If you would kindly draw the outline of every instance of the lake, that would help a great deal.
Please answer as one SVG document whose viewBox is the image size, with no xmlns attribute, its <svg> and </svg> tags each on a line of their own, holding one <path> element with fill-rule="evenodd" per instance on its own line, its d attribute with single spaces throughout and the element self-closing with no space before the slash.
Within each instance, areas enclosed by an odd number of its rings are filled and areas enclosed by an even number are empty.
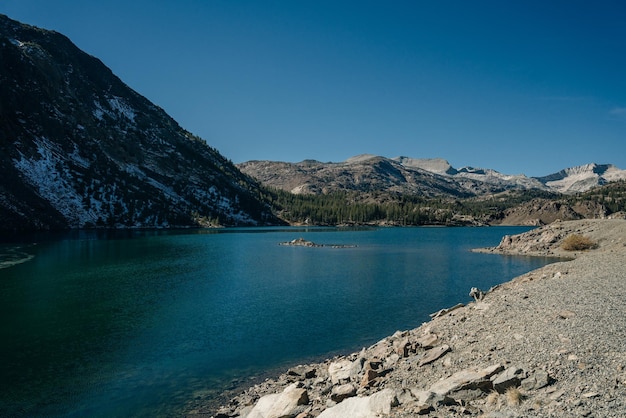
<svg viewBox="0 0 626 418">
<path fill-rule="evenodd" d="M 429 320 L 428 314 L 470 299 L 468 293 L 473 285 L 484 290 L 551 262 L 543 258 L 511 257 L 469 252 L 471 248 L 497 245 L 503 235 L 525 232 L 526 227 L 454 228 L 268 228 L 170 231 L 74 232 L 60 235 L 44 234 L 22 238 L 20 243 L 0 244 L 0 359 L 0 416 L 102 416 L 177 416 L 199 399 L 211 400 L 228 388 L 245 384 L 251 377 L 366 347 L 398 330 L 414 328 Z M 319 244 L 356 246 L 348 248 L 282 246 L 278 243 L 301 237 Z"/>
</svg>

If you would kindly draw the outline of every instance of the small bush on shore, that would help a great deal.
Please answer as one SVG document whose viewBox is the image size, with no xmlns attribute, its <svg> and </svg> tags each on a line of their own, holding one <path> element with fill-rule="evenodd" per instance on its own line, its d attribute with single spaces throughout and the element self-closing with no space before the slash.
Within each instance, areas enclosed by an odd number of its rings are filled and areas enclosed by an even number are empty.
<svg viewBox="0 0 626 418">
<path fill-rule="evenodd" d="M 515 406 L 520 405 L 523 399 L 523 395 L 522 394 L 517 388 L 514 387 L 510 387 L 506 390 L 505 395 L 507 400 L 507 404 L 510 406 Z"/>
<path fill-rule="evenodd" d="M 582 235 L 577 234 L 573 234 L 566 237 L 561 245 L 561 248 L 567 251 L 581 251 L 591 249 L 596 247 L 597 245 L 594 241 L 589 238 Z"/>
</svg>

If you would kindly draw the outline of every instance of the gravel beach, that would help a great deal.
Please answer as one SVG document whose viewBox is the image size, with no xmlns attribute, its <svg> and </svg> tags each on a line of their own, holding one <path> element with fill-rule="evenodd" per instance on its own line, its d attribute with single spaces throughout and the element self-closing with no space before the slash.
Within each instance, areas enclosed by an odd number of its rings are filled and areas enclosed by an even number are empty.
<svg viewBox="0 0 626 418">
<path fill-rule="evenodd" d="M 501 254 L 559 257 L 563 260 L 528 273 L 490 290 L 476 290 L 476 301 L 463 306 L 450 307 L 432 315 L 432 320 L 415 329 L 398 332 L 359 352 L 318 363 L 294 367 L 283 374 L 246 390 L 216 412 L 201 407 L 190 412 L 190 416 L 269 418 L 274 417 L 411 417 L 419 415 L 438 417 L 474 416 L 493 417 L 625 417 L 626 410 L 626 220 L 608 220 L 559 221 L 514 237 L 504 237 L 498 247 L 478 251 Z M 574 233 L 591 239 L 596 246 L 585 251 L 567 251 L 560 247 L 565 239 Z"/>
</svg>

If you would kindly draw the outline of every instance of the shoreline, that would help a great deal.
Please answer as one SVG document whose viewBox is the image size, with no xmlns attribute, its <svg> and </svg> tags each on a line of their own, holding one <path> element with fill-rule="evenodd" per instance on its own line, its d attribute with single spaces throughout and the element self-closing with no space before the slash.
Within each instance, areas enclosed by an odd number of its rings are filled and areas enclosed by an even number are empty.
<svg viewBox="0 0 626 418">
<path fill-rule="evenodd" d="M 496 287 L 479 300 L 446 312 L 412 330 L 400 331 L 358 352 L 310 364 L 293 367 L 275 378 L 269 378 L 241 392 L 218 410 L 202 405 L 187 414 L 192 417 L 248 417 L 291 416 L 301 418 L 345 416 L 381 416 L 404 417 L 423 415 L 506 417 L 525 416 L 567 417 L 572 416 L 623 416 L 626 412 L 626 349 L 621 342 L 626 341 L 626 245 L 626 220 L 583 220 L 553 223 L 516 236 L 504 237 L 498 247 L 476 251 L 498 254 L 558 257 L 562 260 L 517 277 Z M 573 233 L 588 236 L 598 244 L 597 249 L 569 252 L 559 248 L 563 239 Z"/>
</svg>

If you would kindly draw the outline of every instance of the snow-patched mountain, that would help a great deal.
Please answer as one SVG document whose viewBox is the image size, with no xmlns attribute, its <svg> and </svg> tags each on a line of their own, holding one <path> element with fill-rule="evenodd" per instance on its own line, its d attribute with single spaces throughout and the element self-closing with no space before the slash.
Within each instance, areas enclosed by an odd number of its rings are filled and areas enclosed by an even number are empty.
<svg viewBox="0 0 626 418">
<path fill-rule="evenodd" d="M 98 59 L 83 52 L 62 34 L 22 24 L 0 14 L 0 229 L 78 228 L 83 227 L 152 227 L 187 226 L 203 224 L 254 225 L 279 222 L 271 213 L 269 208 L 258 200 L 258 184 L 243 173 L 204 141 L 184 130 L 162 110 L 124 84 Z"/>
<path fill-rule="evenodd" d="M 415 194 L 427 197 L 439 197 L 444 196 L 461 198 L 500 192 L 512 189 L 523 189 L 533 187 L 544 189 L 544 185 L 537 181 L 523 176 L 504 176 L 492 170 L 482 171 L 466 168 L 459 170 L 452 168 L 445 160 L 437 159 L 423 160 L 404 157 L 389 158 L 368 154 L 363 154 L 350 158 L 343 162 L 333 163 L 324 163 L 312 160 L 307 160 L 297 163 L 262 161 L 249 161 L 238 165 L 241 171 L 254 177 L 264 184 L 295 193 L 321 194 L 338 191 L 383 192 L 398 194 Z"/>
<path fill-rule="evenodd" d="M 494 188 L 509 189 L 513 188 L 524 189 L 547 189 L 539 180 L 522 175 L 512 175 L 504 174 L 492 169 L 477 168 L 468 166 L 457 169 L 453 168 L 445 159 L 418 159 L 406 157 L 396 157 L 395 160 L 408 167 L 420 168 L 435 173 L 452 177 L 458 179 L 469 179 L 491 185 Z"/>
<path fill-rule="evenodd" d="M 369 192 L 382 190 L 395 193 L 411 193 L 429 196 L 452 195 L 462 197 L 466 197 L 470 195 L 466 190 L 451 180 L 421 169 L 407 169 L 397 162 L 383 157 L 362 155 L 337 163 L 324 163 L 313 160 L 307 160 L 297 163 L 265 161 L 249 161 L 237 165 L 241 171 L 254 177 L 266 185 L 298 194 L 324 194 L 339 191 Z"/>
<path fill-rule="evenodd" d="M 370 154 L 361 154 L 338 163 L 324 163 L 312 160 L 307 160 L 297 163 L 262 161 L 249 161 L 237 165 L 242 171 L 258 179 L 261 183 L 295 193 L 304 193 L 317 194 L 338 191 L 383 192 L 417 194 L 429 197 L 465 197 L 478 196 L 512 190 L 539 190 L 566 193 L 583 191 L 607 182 L 626 178 L 625 172 L 612 166 L 601 166 L 593 164 L 580 168 L 568 169 L 554 175 L 538 178 L 528 177 L 524 175 L 510 175 L 501 173 L 495 170 L 470 167 L 454 168 L 444 159 L 421 159 L 406 157 L 387 158 Z"/>
<path fill-rule="evenodd" d="M 547 176 L 536 178 L 551 189 L 564 193 L 573 193 L 586 191 L 594 187 L 616 181 L 626 180 L 626 170 L 622 170 L 610 164 L 598 164 L 593 163 L 584 165 L 568 168 Z"/>
</svg>

